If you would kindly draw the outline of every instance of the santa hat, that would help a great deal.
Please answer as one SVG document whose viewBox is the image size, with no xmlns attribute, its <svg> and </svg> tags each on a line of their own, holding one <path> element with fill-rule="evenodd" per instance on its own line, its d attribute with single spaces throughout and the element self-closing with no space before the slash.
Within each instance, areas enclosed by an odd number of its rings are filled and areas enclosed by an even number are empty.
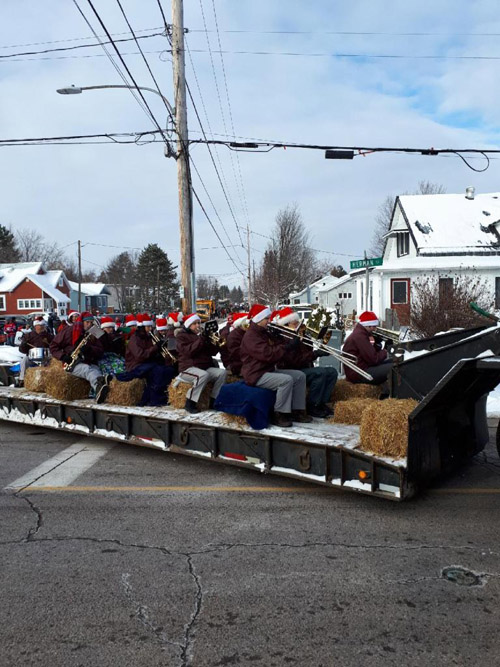
<svg viewBox="0 0 500 667">
<path fill-rule="evenodd" d="M 168 316 L 168 323 L 169 325 L 173 325 L 175 327 L 180 327 L 184 317 L 182 312 L 171 312 Z"/>
<path fill-rule="evenodd" d="M 364 311 L 359 317 L 359 323 L 365 327 L 374 326 L 379 326 L 380 323 L 375 313 L 370 311 Z"/>
<path fill-rule="evenodd" d="M 183 323 L 185 328 L 188 329 L 193 324 L 198 321 L 201 321 L 199 316 L 196 312 L 191 314 L 187 315 Z"/>
<path fill-rule="evenodd" d="M 137 326 L 154 326 L 154 323 L 151 317 L 148 313 L 137 314 Z"/>
<path fill-rule="evenodd" d="M 111 327 L 116 329 L 116 324 L 111 317 L 107 316 L 105 316 L 101 318 L 101 320 L 100 325 L 102 329 Z"/>
<path fill-rule="evenodd" d="M 125 326 L 128 327 L 137 326 L 137 320 L 135 316 L 131 314 L 127 314 L 125 318 Z"/>
<path fill-rule="evenodd" d="M 43 318 L 44 317 L 36 317 L 33 322 L 33 326 L 47 326 L 47 324 Z"/>
<path fill-rule="evenodd" d="M 271 323 L 275 322 L 275 318 L 276 318 L 279 312 L 279 310 L 273 310 L 271 314 L 269 318 L 269 319 Z"/>
<path fill-rule="evenodd" d="M 279 310 L 274 320 L 275 323 L 281 326 L 283 326 L 292 322 L 300 320 L 300 316 L 290 307 L 286 307 L 280 310 Z"/>
<path fill-rule="evenodd" d="M 233 323 L 233 327 L 236 328 L 244 325 L 248 323 L 248 313 L 234 313 L 233 315 L 232 313 Z"/>
<path fill-rule="evenodd" d="M 76 318 L 80 316 L 80 312 L 76 310 L 71 310 L 71 308 L 68 312 L 67 316 L 69 321 L 71 321 L 71 318 L 75 317 Z"/>
<path fill-rule="evenodd" d="M 238 314 L 234 313 L 229 313 L 228 317 L 227 318 L 227 323 L 232 326 L 235 316 Z"/>
<path fill-rule="evenodd" d="M 167 329 L 167 319 L 165 318 L 157 318 L 156 321 L 156 327 L 157 331 L 163 331 Z"/>
<path fill-rule="evenodd" d="M 249 317 L 252 321 L 252 322 L 257 323 L 265 319 L 270 317 L 271 311 L 269 307 L 259 304 L 255 304 L 250 308 Z"/>
</svg>

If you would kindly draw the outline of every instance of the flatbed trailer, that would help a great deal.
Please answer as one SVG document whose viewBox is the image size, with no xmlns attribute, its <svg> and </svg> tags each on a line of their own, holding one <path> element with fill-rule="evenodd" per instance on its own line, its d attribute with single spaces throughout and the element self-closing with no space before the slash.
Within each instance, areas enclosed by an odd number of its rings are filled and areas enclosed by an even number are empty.
<svg viewBox="0 0 500 667">
<path fill-rule="evenodd" d="M 59 401 L 46 395 L 11 387 L 0 387 L 0 419 L 109 439 L 246 468 L 263 473 L 295 478 L 332 488 L 349 490 L 396 501 L 408 499 L 439 476 L 446 474 L 481 451 L 489 441 L 486 407 L 487 396 L 500 382 L 500 327 L 493 327 L 470 335 L 418 357 L 395 365 L 390 378 L 392 396 L 396 398 L 416 398 L 419 402 L 408 418 L 409 432 L 406 458 L 392 459 L 361 450 L 359 426 L 325 423 L 322 419 L 285 429 L 273 427 L 257 431 L 248 426 L 232 425 L 221 412 L 209 411 L 194 415 L 168 407 L 123 407 L 104 404 L 98 405 L 89 400 Z"/>
</svg>

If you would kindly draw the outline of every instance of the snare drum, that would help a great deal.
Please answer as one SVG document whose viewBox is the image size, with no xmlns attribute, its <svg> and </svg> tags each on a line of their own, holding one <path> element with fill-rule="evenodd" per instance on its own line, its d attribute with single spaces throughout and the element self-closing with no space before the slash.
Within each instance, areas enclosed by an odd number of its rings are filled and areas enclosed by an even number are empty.
<svg viewBox="0 0 500 667">
<path fill-rule="evenodd" d="M 28 356 L 30 360 L 36 363 L 41 363 L 45 361 L 49 358 L 50 354 L 50 350 L 47 348 L 31 348 L 29 351 Z"/>
</svg>

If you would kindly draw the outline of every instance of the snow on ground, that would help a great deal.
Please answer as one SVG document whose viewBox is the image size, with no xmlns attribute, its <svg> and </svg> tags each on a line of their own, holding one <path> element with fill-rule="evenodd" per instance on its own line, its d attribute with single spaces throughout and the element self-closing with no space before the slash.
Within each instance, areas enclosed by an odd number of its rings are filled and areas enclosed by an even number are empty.
<svg viewBox="0 0 500 667">
<path fill-rule="evenodd" d="M 487 402 L 487 411 L 488 417 L 493 417 L 500 418 L 500 384 L 494 391 L 490 392 Z"/>
</svg>

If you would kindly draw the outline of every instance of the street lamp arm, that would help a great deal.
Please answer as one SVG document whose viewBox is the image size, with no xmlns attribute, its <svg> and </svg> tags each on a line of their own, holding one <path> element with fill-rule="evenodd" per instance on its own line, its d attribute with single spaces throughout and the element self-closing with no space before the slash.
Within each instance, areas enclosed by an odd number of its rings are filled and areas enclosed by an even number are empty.
<svg viewBox="0 0 500 667">
<path fill-rule="evenodd" d="M 119 84 L 110 84 L 108 85 L 82 86 L 78 87 L 74 85 L 66 88 L 57 89 L 57 93 L 66 95 L 71 94 L 80 94 L 86 90 L 112 89 L 145 90 L 153 93 L 162 98 L 169 112 L 173 116 L 175 116 L 175 112 L 168 99 L 157 90 L 149 87 L 141 86 L 131 86 Z"/>
</svg>

